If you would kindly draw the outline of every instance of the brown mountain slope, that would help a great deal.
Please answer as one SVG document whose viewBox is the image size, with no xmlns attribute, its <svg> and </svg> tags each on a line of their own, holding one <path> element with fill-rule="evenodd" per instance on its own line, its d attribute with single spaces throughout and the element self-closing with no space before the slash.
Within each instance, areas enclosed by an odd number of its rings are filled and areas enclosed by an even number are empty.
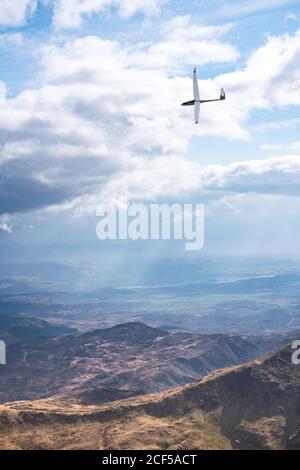
<svg viewBox="0 0 300 470">
<path fill-rule="evenodd" d="M 43 337 L 9 346 L 7 352 L 7 364 L 0 368 L 0 402 L 20 400 L 34 400 L 59 395 L 64 401 L 77 402 L 84 404 L 100 403 L 170 389 L 196 380 L 213 370 L 243 363 L 264 355 L 279 347 L 288 340 L 285 336 L 259 337 L 245 337 L 216 334 L 212 335 L 205 335 L 181 332 L 170 334 L 164 331 L 136 322 L 116 326 L 111 328 L 85 333 L 76 337 L 70 336 L 47 338 Z"/>
<path fill-rule="evenodd" d="M 243 366 L 238 366 L 213 372 L 196 383 L 178 388 L 174 390 L 97 406 L 66 405 L 50 399 L 33 402 L 23 402 L 1 405 L 0 410 L 0 448 L 16 448 L 20 449 L 39 448 L 73 449 L 78 448 L 109 449 L 227 449 L 233 448 L 262 449 L 300 448 L 300 366 L 293 365 L 291 361 L 292 351 L 289 346 L 264 359 L 255 361 Z"/>
</svg>

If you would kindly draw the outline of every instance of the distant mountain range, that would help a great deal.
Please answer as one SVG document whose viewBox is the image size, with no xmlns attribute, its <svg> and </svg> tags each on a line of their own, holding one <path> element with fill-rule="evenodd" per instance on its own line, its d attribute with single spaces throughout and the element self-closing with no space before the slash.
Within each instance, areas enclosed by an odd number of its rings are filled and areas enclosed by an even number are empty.
<svg viewBox="0 0 300 470">
<path fill-rule="evenodd" d="M 33 339 L 40 336 L 56 336 L 70 334 L 77 332 L 75 329 L 61 325 L 50 323 L 44 320 L 27 316 L 15 315 L 7 315 L 0 313 L 0 339 L 6 342 L 7 345 L 20 341 Z"/>
<path fill-rule="evenodd" d="M 213 372 L 196 382 L 171 390 L 100 405 L 89 405 L 67 404 L 56 399 L 12 403 L 0 406 L 0 449 L 78 449 L 82 448 L 101 449 L 294 449 L 300 448 L 300 366 L 293 365 L 291 359 L 292 351 L 290 347 L 286 347 L 263 359 L 254 361 L 246 365 L 236 366 Z M 147 343 L 152 343 L 151 332 L 145 329 Z M 111 336 L 105 332 L 102 338 L 109 342 Z M 91 337 L 85 339 L 92 341 Z M 157 341 L 160 336 L 155 336 Z"/>
<path fill-rule="evenodd" d="M 30 325 L 12 325 L 8 332 L 12 334 L 34 335 L 38 328 L 45 328 L 45 336 L 12 344 L 7 349 L 7 365 L 0 367 L 0 378 L 1 382 L 0 403 L 18 400 L 34 400 L 54 396 L 63 402 L 89 404 L 102 403 L 138 395 L 166 390 L 194 381 L 214 370 L 243 363 L 264 355 L 287 343 L 290 338 L 297 338 L 300 334 L 294 333 L 290 335 L 248 336 L 226 335 L 218 334 L 210 335 L 182 332 L 170 333 L 138 322 L 128 323 L 75 336 L 50 337 L 51 327 L 41 320 L 36 320 Z M 25 318 L 17 321 L 29 321 Z"/>
<path fill-rule="evenodd" d="M 6 263 L 2 263 L 0 267 L 0 293 L 4 295 L 30 292 L 47 291 L 51 292 L 58 289 L 65 290 L 69 290 L 84 283 L 87 274 L 86 270 L 82 270 L 76 267 L 54 262 L 44 261 L 45 262 L 40 262 Z"/>
</svg>

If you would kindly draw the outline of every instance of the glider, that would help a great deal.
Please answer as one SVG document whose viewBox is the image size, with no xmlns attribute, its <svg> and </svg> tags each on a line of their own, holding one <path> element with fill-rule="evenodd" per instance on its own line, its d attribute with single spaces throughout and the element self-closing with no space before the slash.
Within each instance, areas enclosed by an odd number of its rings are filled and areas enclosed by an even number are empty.
<svg viewBox="0 0 300 470">
<path fill-rule="evenodd" d="M 193 90 L 194 98 L 193 100 L 182 103 L 182 106 L 194 106 L 194 114 L 195 122 L 197 125 L 199 120 L 200 104 L 203 103 L 225 100 L 226 96 L 225 97 L 225 92 L 223 88 L 221 88 L 220 93 L 220 98 L 216 99 L 205 100 L 201 100 L 200 97 L 197 78 L 196 68 L 195 66 L 193 73 Z"/>
</svg>

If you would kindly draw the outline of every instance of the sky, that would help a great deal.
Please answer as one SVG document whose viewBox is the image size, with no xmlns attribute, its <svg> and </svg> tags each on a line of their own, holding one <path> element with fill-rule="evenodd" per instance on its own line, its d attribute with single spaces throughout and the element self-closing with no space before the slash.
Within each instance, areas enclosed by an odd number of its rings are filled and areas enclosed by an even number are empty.
<svg viewBox="0 0 300 470">
<path fill-rule="evenodd" d="M 0 243 L 2 247 L 12 243 L 44 244 L 67 243 L 96 243 L 96 209 L 99 204 L 120 199 L 151 203 L 205 203 L 205 250 L 210 253 L 225 253 L 249 255 L 299 255 L 300 159 L 300 2 L 292 0 L 190 1 L 162 0 L 0 0 Z M 192 69 L 197 66 L 201 98 L 215 98 L 223 86 L 226 91 L 227 101 L 202 106 L 199 124 L 194 125 L 192 108 L 181 107 L 180 103 L 192 98 Z"/>
</svg>

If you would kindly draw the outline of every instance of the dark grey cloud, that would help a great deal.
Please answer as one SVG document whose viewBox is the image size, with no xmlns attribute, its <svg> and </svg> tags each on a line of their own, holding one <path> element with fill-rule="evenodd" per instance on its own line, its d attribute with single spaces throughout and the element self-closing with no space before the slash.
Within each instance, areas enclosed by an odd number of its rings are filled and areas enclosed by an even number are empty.
<svg viewBox="0 0 300 470">
<path fill-rule="evenodd" d="M 58 204 L 75 195 L 70 192 L 70 188 L 58 187 L 51 187 L 29 176 L 16 175 L 12 177 L 2 177 L 0 181 L 0 214 L 7 214 L 17 212 L 22 212 L 43 207 L 52 204 Z"/>
<path fill-rule="evenodd" d="M 46 150 L 45 155 L 32 153 L 29 158 L 17 159 L 13 159 L 4 163 L 0 169 L 0 214 L 11 214 L 15 212 L 23 212 L 62 203 L 80 196 L 100 191 L 103 185 L 115 170 L 113 166 L 105 165 L 103 160 L 84 156 L 73 159 L 62 159 L 50 154 Z M 50 171 L 56 167 L 56 173 L 51 182 L 43 181 L 43 178 L 36 177 L 33 175 L 44 172 Z"/>
</svg>

